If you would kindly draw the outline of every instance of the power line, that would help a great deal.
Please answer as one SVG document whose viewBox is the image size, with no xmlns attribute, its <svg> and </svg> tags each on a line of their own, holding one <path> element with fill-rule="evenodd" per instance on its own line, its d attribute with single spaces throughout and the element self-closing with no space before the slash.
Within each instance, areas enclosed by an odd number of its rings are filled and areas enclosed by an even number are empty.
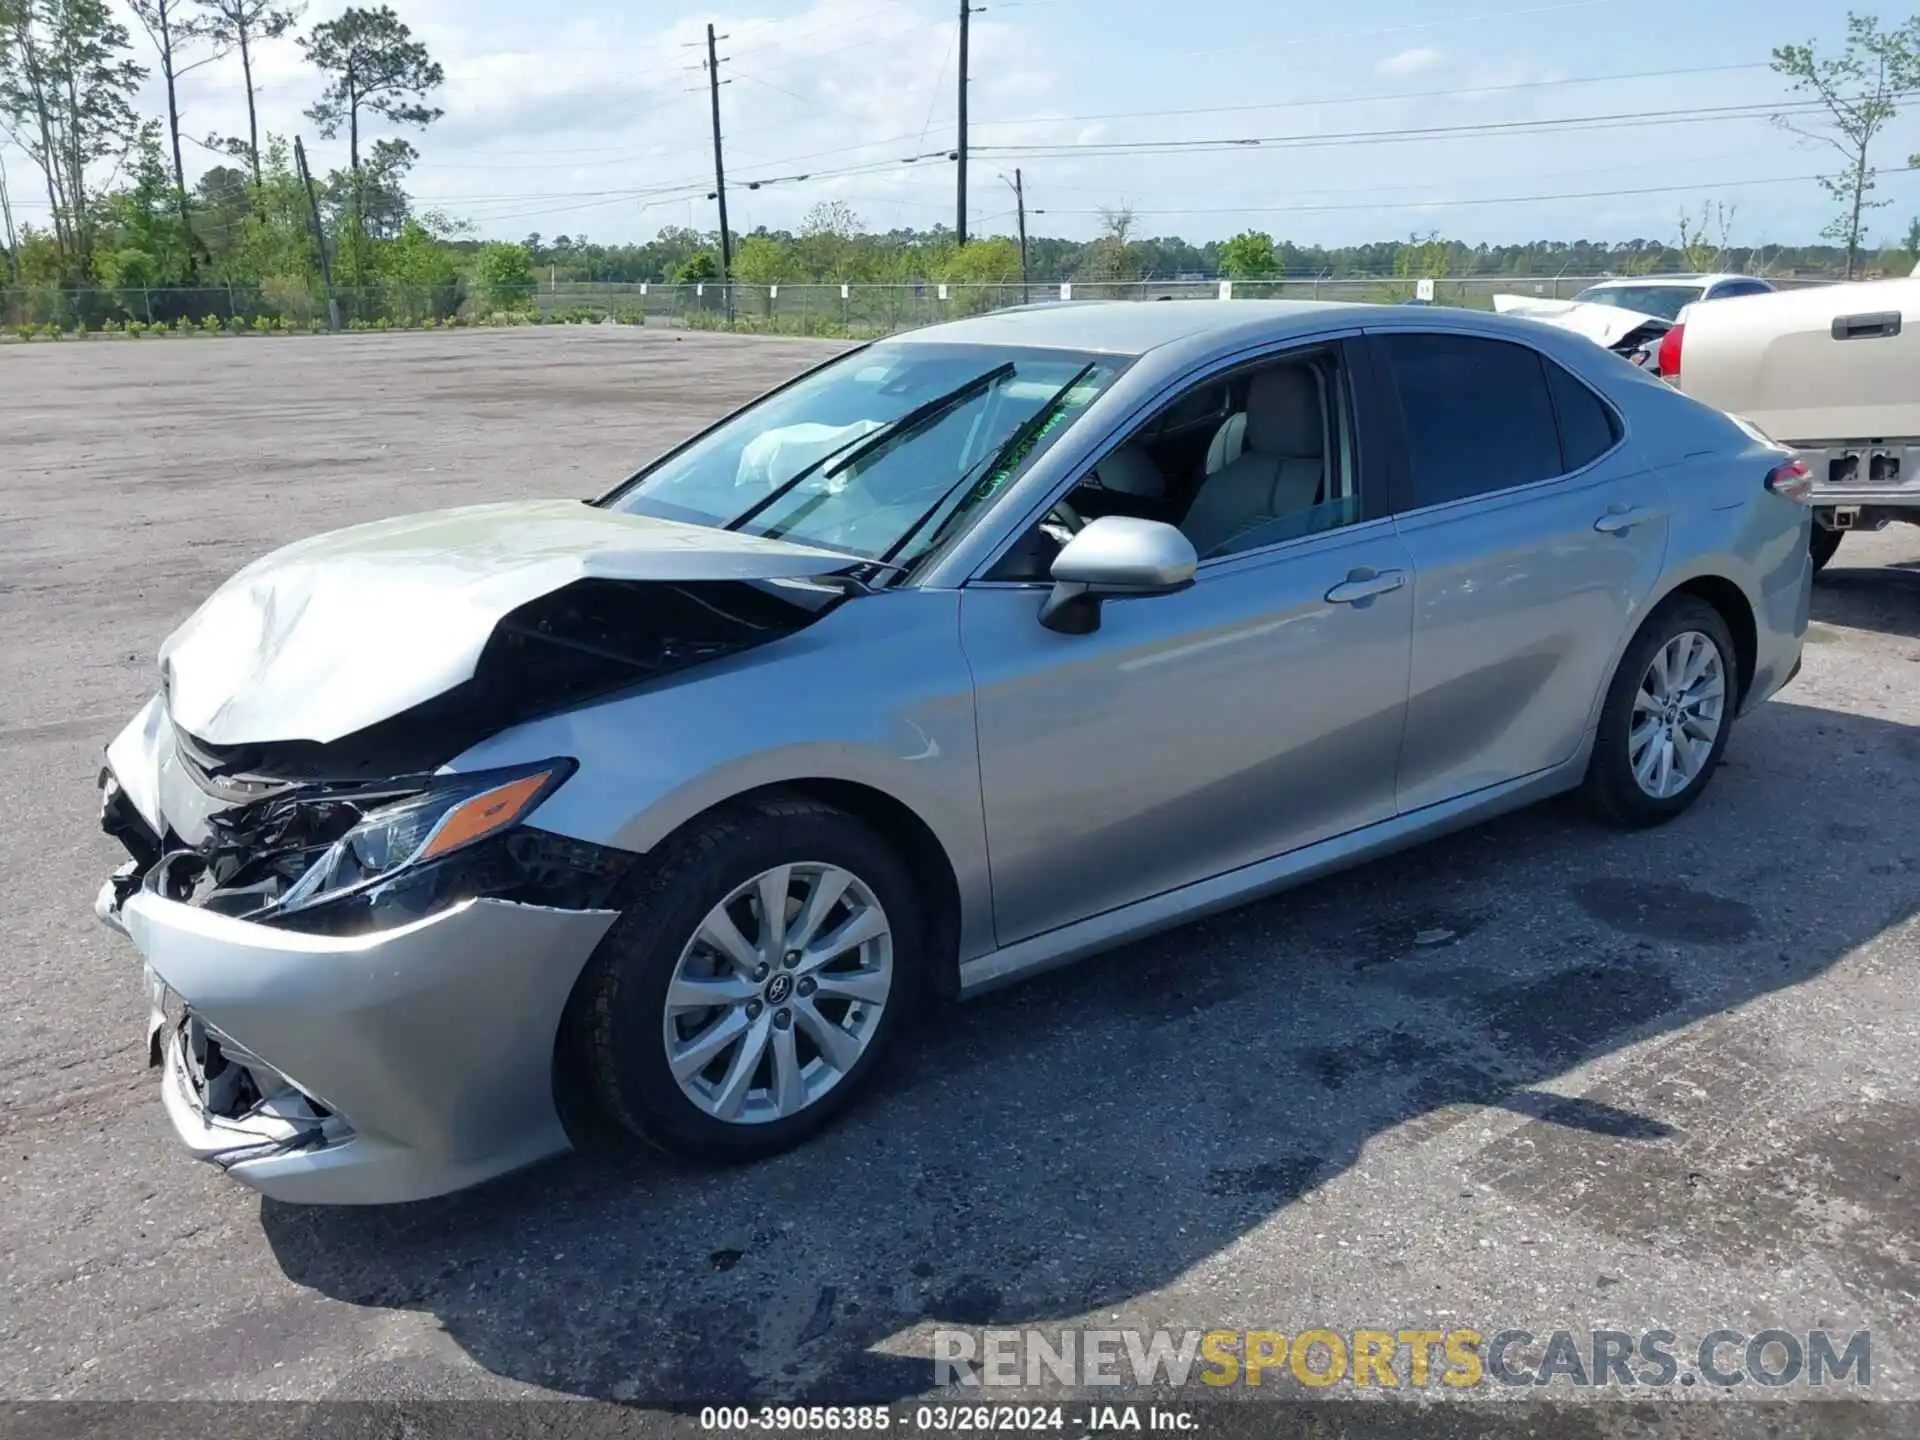
<svg viewBox="0 0 1920 1440">
<path fill-rule="evenodd" d="M 1806 113 L 1825 107 L 1817 100 L 1656 111 L 1639 111 L 1507 121 L 1340 132 L 1318 132 L 1180 140 L 1148 140 L 984 146 L 977 147 L 981 154 L 1063 157 L 1075 156 L 1179 154 L 1259 147 L 1306 148 L 1469 137 L 1630 128 L 1733 120 L 1770 119 L 1773 115 Z"/>
<path fill-rule="evenodd" d="M 1470 133 L 1535 133 L 1544 128 L 1623 128 L 1629 124 L 1641 125 L 1685 123 L 1691 119 L 1720 120 L 1754 117 L 1713 112 L 1648 112 L 1600 117 L 1569 117 L 1539 122 L 1493 122 L 1503 127 L 1490 132 L 1475 126 Z M 736 183 L 756 190 L 779 184 L 797 184 L 893 172 L 927 162 L 953 159 L 953 152 L 934 151 L 908 157 L 864 162 L 821 170 L 765 177 Z M 1346 136 L 1324 135 L 1284 138 L 1305 145 L 1361 143 L 1368 140 L 1380 143 L 1402 139 L 1445 138 L 1469 127 L 1456 127 L 1455 131 L 1416 130 L 1385 132 L 1356 132 Z M 691 181 L 630 192 L 626 198 L 684 199 L 691 191 L 699 182 Z M 975 147 L 982 153 L 1049 154 L 1048 147 Z M 1243 148 L 1245 142 L 1199 142 L 1211 148 Z M 1142 213 L 1232 213 L 1236 206 L 1217 211 L 1195 210 Z M 1115 153 L 1195 153 L 1192 148 Z M 1095 213 L 1052 206 L 1054 213 Z M 1265 142 L 1272 148 L 1294 148 L 1294 144 L 1280 144 L 1271 139 Z M 1607 120 L 1607 125 L 1590 125 L 1584 122 Z M 1674 189 L 1697 188 L 1685 184 Z M 1414 205 L 1441 202 L 1408 202 Z M 1394 193 L 1394 187 L 1388 187 L 1384 193 Z"/>
<path fill-rule="evenodd" d="M 1291 213 L 1315 213 L 1358 210 L 1452 208 L 1485 205 L 1512 205 L 1715 190 L 1762 185 L 1779 185 L 1809 182 L 1824 178 L 1818 175 L 1755 178 L 1658 186 L 1636 186 L 1631 188 L 1557 193 L 1408 201 L 1400 204 L 1375 201 L 1363 203 L 1178 208 L 1134 210 L 1135 215 L 1179 215 Z M 1047 213 L 1072 214 L 1099 214 L 1099 208 L 1067 209 L 1049 207 Z M 1902 167 L 1884 174 L 1908 174 L 1920 167 Z"/>
<path fill-rule="evenodd" d="M 1739 64 L 1656 70 L 1489 85 L 1464 86 L 1420 91 L 1376 92 L 1370 94 L 1232 105 L 1153 110 L 1139 110 L 1064 116 L 1049 116 L 975 121 L 973 125 L 1001 127 L 1143 118 L 1157 118 L 1306 108 L 1504 93 L 1571 86 L 1771 69 L 1764 61 Z"/>
</svg>

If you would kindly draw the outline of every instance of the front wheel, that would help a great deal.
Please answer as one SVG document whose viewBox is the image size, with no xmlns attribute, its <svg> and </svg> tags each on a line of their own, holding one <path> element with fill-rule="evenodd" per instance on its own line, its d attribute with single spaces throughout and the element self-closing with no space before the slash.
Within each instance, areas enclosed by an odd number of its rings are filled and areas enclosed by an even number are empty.
<svg viewBox="0 0 1920 1440">
<path fill-rule="evenodd" d="M 602 941 L 570 1004 L 563 1059 L 586 1080 L 606 1128 L 694 1159 L 751 1160 L 790 1148 L 824 1125 L 865 1087 L 917 997 L 922 963 L 922 911 L 911 875 L 888 845 L 866 825 L 836 809 L 802 799 L 765 799 L 697 822 L 667 846 L 643 893 Z"/>
<path fill-rule="evenodd" d="M 1702 600 L 1684 595 L 1658 608 L 1630 643 L 1608 688 L 1582 793 L 1591 810 L 1613 824 L 1636 827 L 1658 825 L 1679 815 L 1699 796 L 1720 760 L 1730 735 L 1739 683 L 1736 654 L 1728 627 L 1719 612 Z"/>
<path fill-rule="evenodd" d="M 1812 528 L 1810 547 L 1813 571 L 1817 574 L 1830 562 L 1840 545 L 1845 532 L 1837 529 L 1831 529 L 1816 522 Z"/>
</svg>

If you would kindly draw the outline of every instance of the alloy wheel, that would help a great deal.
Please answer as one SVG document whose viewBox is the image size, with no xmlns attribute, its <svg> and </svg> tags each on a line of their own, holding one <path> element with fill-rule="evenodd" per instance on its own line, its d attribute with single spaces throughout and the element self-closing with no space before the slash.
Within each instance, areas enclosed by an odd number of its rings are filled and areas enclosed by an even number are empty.
<svg viewBox="0 0 1920 1440">
<path fill-rule="evenodd" d="M 1690 629 L 1672 637 L 1655 652 L 1636 693 L 1628 738 L 1629 760 L 1636 781 L 1643 792 L 1656 799 L 1669 799 L 1687 790 L 1704 771 L 1722 727 L 1726 694 L 1725 666 L 1719 647 L 1710 636 Z"/>
<path fill-rule="evenodd" d="M 830 864 L 803 862 L 774 866 L 742 884 L 711 909 L 682 950 L 666 992 L 662 1031 L 669 1068 L 684 1095 L 706 1114 L 730 1123 L 755 1124 L 789 1118 L 817 1101 L 847 1076 L 870 1047 L 893 989 L 893 937 L 887 915 L 870 887 L 850 871 Z"/>
</svg>

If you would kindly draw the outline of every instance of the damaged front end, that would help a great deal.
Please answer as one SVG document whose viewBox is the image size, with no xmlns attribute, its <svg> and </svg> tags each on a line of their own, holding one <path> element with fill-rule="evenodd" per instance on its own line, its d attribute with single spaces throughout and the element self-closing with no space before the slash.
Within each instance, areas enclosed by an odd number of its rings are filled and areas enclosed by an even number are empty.
<svg viewBox="0 0 1920 1440">
<path fill-rule="evenodd" d="M 1639 367 L 1659 375 L 1658 358 L 1661 340 L 1674 326 L 1674 321 L 1608 304 L 1584 301 L 1552 300 L 1498 293 L 1491 298 L 1496 312 L 1531 319 L 1579 334 Z"/>
<path fill-rule="evenodd" d="M 209 816 L 209 837 L 197 847 L 168 850 L 141 876 L 141 885 L 160 897 L 245 921 L 317 933 L 351 935 L 405 924 L 465 899 L 483 897 L 564 909 L 595 909 L 609 904 L 634 858 L 630 854 L 545 832 L 521 823 L 575 768 L 571 760 L 557 759 L 533 767 L 381 784 L 303 783 Z"/>
<path fill-rule="evenodd" d="M 380 523 L 279 551 L 230 580 L 162 649 L 162 690 L 109 745 L 100 777 L 100 823 L 128 855 L 95 900 L 98 917 L 131 939 L 144 960 L 151 1015 L 147 1037 L 168 1114 L 187 1149 L 270 1195 L 302 1202 L 381 1203 L 444 1193 L 566 1149 L 551 1086 L 555 1038 L 575 978 L 624 905 L 643 857 L 539 827 L 540 809 L 562 786 L 588 784 L 575 755 L 553 754 L 461 771 L 461 755 L 520 724 L 659 685 L 794 635 L 863 590 L 842 555 L 544 502 Z"/>
<path fill-rule="evenodd" d="M 131 859 L 113 878 L 105 920 L 138 889 L 256 923 L 342 935 L 404 923 L 465 898 L 487 896 L 574 910 L 609 905 L 634 857 L 521 824 L 576 768 L 563 756 L 505 772 L 444 773 L 442 767 L 479 742 L 525 721 L 599 700 L 792 634 L 845 598 L 845 588 L 793 582 L 644 582 L 586 578 L 527 602 L 499 619 L 469 678 L 439 695 L 333 741 L 287 740 L 215 745 L 189 734 L 166 715 L 151 744 L 164 752 L 133 762 L 157 768 L 146 814 L 109 764 L 101 773 L 102 827 L 125 845 Z"/>
</svg>

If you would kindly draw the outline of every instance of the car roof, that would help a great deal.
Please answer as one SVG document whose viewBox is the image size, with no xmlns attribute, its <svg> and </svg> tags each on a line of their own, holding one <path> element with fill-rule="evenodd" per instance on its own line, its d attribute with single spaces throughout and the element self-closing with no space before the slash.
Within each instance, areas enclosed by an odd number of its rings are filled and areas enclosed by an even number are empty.
<svg viewBox="0 0 1920 1440">
<path fill-rule="evenodd" d="M 1293 324 L 1304 330 L 1324 321 L 1330 313 L 1344 311 L 1375 313 L 1382 307 L 1336 302 L 1195 299 L 1158 303 L 1135 301 L 1060 301 L 1022 306 L 918 329 L 892 337 L 890 343 L 954 343 L 1063 349 L 1135 356 L 1168 344 L 1203 337 L 1231 338 L 1239 331 L 1258 337 L 1282 337 Z"/>
</svg>

